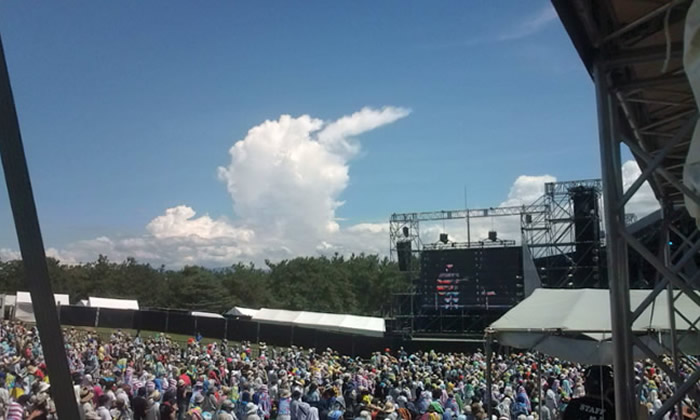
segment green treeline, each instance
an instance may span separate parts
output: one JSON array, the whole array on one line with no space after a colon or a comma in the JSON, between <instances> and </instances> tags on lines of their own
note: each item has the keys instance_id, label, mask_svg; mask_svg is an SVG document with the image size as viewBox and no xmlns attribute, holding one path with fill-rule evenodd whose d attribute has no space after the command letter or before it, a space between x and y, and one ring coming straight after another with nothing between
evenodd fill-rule
<instances>
[{"instance_id":1,"label":"green treeline","mask_svg":"<svg viewBox=\"0 0 700 420\"><path fill-rule=\"evenodd\" d=\"M239 263L223 269L210 269L199 266L186 266L178 271L141 263L130 257L122 262L113 262L101 255L97 261L80 265L65 265L52 258L47 258L53 293L68 293L72 304L89 296L137 299L143 308L174 308L218 312L222 312L236 306L372 315L380 315L389 309L392 293L407 290L410 286L408 278L399 271L396 264L378 256L361 254L348 257L300 257L275 263L267 262L265 267ZM0 292L13 293L18 290L26 290L22 261L0 261Z\"/></svg>"}]
</instances>

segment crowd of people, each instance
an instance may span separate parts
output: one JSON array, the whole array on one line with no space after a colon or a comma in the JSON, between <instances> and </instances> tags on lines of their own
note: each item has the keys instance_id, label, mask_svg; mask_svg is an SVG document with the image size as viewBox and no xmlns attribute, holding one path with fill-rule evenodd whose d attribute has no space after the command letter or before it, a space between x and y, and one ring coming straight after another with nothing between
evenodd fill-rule
<instances>
[{"instance_id":1,"label":"crowd of people","mask_svg":"<svg viewBox=\"0 0 700 420\"><path fill-rule=\"evenodd\" d=\"M192 338L185 343L178 343L165 334L143 338L116 330L108 337L101 337L95 332L72 328L65 330L66 347L81 420L170 420L174 419L263 420L456 420L488 419L489 406L495 419L518 420L524 419L561 420L575 419L578 411L585 412L592 419L612 419L612 376L609 369L586 370L580 365L524 353L493 356L493 387L487 389L485 357L482 352L445 354L432 351L408 353L402 349L378 351L368 359L343 355L329 349L322 351L292 347L281 349L247 343L207 342ZM36 329L19 323L4 321L0 330L0 420L56 419L55 406L51 398L51 387ZM649 413L655 413L674 389L665 374L650 363L638 363L636 367L640 399Z\"/></svg>"}]
</instances>

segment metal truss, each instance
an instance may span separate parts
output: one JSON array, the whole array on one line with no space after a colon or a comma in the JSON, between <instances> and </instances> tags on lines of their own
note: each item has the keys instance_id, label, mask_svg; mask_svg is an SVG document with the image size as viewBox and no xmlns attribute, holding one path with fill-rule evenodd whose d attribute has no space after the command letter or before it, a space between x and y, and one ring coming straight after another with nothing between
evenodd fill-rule
<instances>
[{"instance_id":1,"label":"metal truss","mask_svg":"<svg viewBox=\"0 0 700 420\"><path fill-rule=\"evenodd\" d=\"M629 92L631 86L614 84L611 66L602 56L594 65L594 77L597 99L603 187L605 224L607 228L607 261L610 290L614 359L616 415L619 420L636 418L636 401L632 349L634 345L663 370L674 383L673 394L654 415L653 419L660 419L671 410L681 411L681 402L686 398L698 403L700 368L680 350L680 345L689 333L698 333L698 320L689 320L673 305L681 295L685 295L700 306L700 296L697 292L698 269L687 270L700 250L700 238L697 232L684 232L675 225L675 217L682 213L674 210L674 206L682 206L683 197L687 196L699 203L700 198L686 187L678 177L677 163L682 166L684 154L677 155L673 153L679 145L687 144L698 115L690 98L675 98L661 105L660 111L654 115L644 114L632 110L632 105L645 96L640 92ZM645 181L649 181L660 199L663 215L658 249L653 251L629 231L624 212L626 203ZM671 330L665 331L666 339L660 339L658 345L672 361L669 365L631 332L631 324L665 291L667 292ZM651 294L637 307L630 306L628 261L630 253L636 253L656 270L656 281ZM640 163L642 173L627 190L623 191L620 150L621 143L626 144ZM675 322L682 319L692 325L689 331L677 331ZM636 83L634 89L656 89L659 85L652 83ZM672 251L671 244L677 242L680 246ZM623 35L613 33L607 37Z\"/></svg>"},{"instance_id":2,"label":"metal truss","mask_svg":"<svg viewBox=\"0 0 700 420\"><path fill-rule=\"evenodd\" d=\"M495 207L476 209L443 210L439 211L402 213L393 213L390 218L390 257L393 261L397 253L397 244L401 242L410 242L412 256L417 256L426 246L420 238L420 223L425 222L447 220L457 220L461 219L466 220L468 241L460 244L461 248L472 244L476 247L489 246L488 241L471 242L470 219L475 218L491 217L520 216L521 224L527 222L534 230L535 224L531 221L541 219L547 209L543 206L536 203L531 205ZM412 258L409 271L418 271L417 258ZM501 241L494 242L501 247L505 244Z\"/></svg>"},{"instance_id":3,"label":"metal truss","mask_svg":"<svg viewBox=\"0 0 700 420\"><path fill-rule=\"evenodd\" d=\"M487 248L516 246L516 240L511 240L498 239L494 241L486 240L471 242L452 242L444 243L440 242L428 244L424 244L422 250L439 250L458 249L481 248Z\"/></svg>"},{"instance_id":4,"label":"metal truss","mask_svg":"<svg viewBox=\"0 0 700 420\"><path fill-rule=\"evenodd\" d=\"M552 287L571 287L600 286L599 270L600 264L598 254L603 245L602 236L589 243L578 237L575 227L574 207L572 192L579 188L585 188L592 192L599 208L603 208L600 193L602 189L601 180L596 179L546 183L544 194L533 204L546 210L534 218L524 218L521 223L523 239L530 249L533 259L538 262L538 268L543 284ZM577 246L588 246L593 255L595 262L592 266L577 258L576 251ZM595 214L580 227L588 228L595 224L595 228L602 231L600 217Z\"/></svg>"}]
</instances>

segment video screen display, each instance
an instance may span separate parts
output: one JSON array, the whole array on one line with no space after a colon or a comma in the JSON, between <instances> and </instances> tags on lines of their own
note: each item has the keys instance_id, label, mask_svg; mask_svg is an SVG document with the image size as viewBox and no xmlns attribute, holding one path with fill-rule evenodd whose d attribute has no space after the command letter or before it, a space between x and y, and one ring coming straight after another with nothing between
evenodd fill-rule
<instances>
[{"instance_id":1,"label":"video screen display","mask_svg":"<svg viewBox=\"0 0 700 420\"><path fill-rule=\"evenodd\" d=\"M503 247L499 248L480 248L433 250L426 250L421 253L421 270L418 291L422 296L422 306L429 309L442 310L457 310L465 308L500 308L511 307L521 300L523 295L522 264L522 251L520 247Z\"/></svg>"}]
</instances>

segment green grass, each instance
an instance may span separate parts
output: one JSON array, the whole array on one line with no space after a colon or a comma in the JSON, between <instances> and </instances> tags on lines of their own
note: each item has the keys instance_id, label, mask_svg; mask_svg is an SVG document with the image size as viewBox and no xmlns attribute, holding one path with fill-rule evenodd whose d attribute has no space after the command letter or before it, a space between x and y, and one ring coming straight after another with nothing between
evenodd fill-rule
<instances>
[{"instance_id":1,"label":"green grass","mask_svg":"<svg viewBox=\"0 0 700 420\"><path fill-rule=\"evenodd\" d=\"M63 325L64 328L74 328L94 332L96 332L101 339L108 340L112 333L117 330L127 333L132 337L136 336L137 330L133 329L117 329L101 327L84 327ZM172 339L172 340L181 344L186 344L189 338L194 336L159 332L153 331L140 331L140 336L145 339L154 337L164 334ZM204 337L200 343L207 344L220 341L221 339Z\"/></svg>"}]
</instances>

